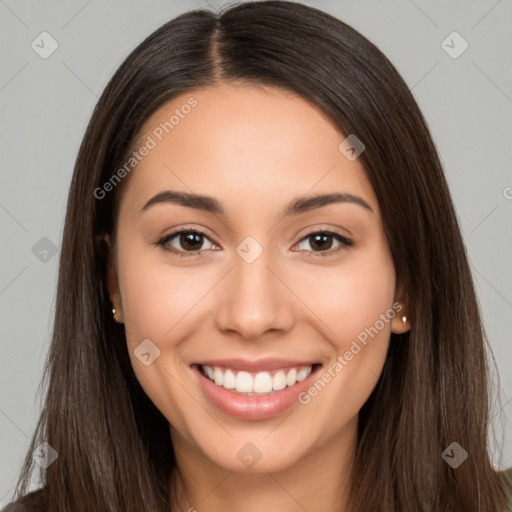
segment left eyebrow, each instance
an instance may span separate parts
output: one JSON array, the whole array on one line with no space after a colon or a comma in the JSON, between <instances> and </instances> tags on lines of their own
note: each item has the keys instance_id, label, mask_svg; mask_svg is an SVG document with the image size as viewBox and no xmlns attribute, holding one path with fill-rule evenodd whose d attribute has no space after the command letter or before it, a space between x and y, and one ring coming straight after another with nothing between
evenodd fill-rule
<instances>
[{"instance_id":1,"label":"left eyebrow","mask_svg":"<svg viewBox=\"0 0 512 512\"><path fill-rule=\"evenodd\" d=\"M224 215L225 211L220 201L212 197L190 193L167 190L157 194L146 202L140 211L145 211L150 207L157 204L166 203L171 203L204 211L214 214ZM358 205L373 213L374 211L367 201L359 196L347 193L332 193L306 197L302 197L296 198L286 205L283 211L283 216L295 215L336 203L350 203Z\"/></svg>"},{"instance_id":2,"label":"left eyebrow","mask_svg":"<svg viewBox=\"0 0 512 512\"><path fill-rule=\"evenodd\" d=\"M372 213L374 213L373 209L362 197L347 193L334 193L330 194L325 194L308 197L304 197L298 198L289 203L284 209L283 216L293 215L298 214L332 204L337 203L350 203L358 205L366 209Z\"/></svg>"}]
</instances>

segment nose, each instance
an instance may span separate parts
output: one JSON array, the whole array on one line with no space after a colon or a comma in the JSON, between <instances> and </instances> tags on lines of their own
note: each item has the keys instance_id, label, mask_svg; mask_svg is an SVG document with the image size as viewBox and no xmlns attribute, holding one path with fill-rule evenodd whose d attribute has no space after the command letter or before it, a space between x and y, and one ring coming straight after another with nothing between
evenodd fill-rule
<instances>
[{"instance_id":1,"label":"nose","mask_svg":"<svg viewBox=\"0 0 512 512\"><path fill-rule=\"evenodd\" d=\"M294 321L294 295L286 285L286 278L269 259L265 251L254 262L250 263L235 255L232 268L221 285L219 300L216 316L216 324L218 329L224 332L236 332L242 339L253 340L261 339L267 332L282 333L291 329Z\"/></svg>"}]
</instances>

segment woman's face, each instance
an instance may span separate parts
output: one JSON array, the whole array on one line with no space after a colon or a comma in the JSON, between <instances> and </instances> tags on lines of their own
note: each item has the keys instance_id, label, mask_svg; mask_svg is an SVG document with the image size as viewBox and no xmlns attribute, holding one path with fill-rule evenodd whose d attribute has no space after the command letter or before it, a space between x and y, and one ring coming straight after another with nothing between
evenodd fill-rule
<instances>
[{"instance_id":1,"label":"woman's face","mask_svg":"<svg viewBox=\"0 0 512 512\"><path fill-rule=\"evenodd\" d=\"M134 370L145 392L169 421L177 457L189 457L234 471L277 471L319 453L354 447L358 413L376 384L384 363L391 332L403 332L395 272L383 231L377 200L358 157L338 147L345 138L322 112L303 99L279 89L223 85L180 95L157 111L145 124L138 148L144 146L123 195L118 218L115 261L109 272L109 287L119 320L125 323L128 348Z\"/></svg>"}]
</instances>

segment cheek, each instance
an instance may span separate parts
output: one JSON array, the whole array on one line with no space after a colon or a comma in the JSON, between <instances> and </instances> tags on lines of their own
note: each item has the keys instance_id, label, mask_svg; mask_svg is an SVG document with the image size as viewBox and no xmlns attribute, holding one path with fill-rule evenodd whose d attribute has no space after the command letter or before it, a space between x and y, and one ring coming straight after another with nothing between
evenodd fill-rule
<instances>
[{"instance_id":1,"label":"cheek","mask_svg":"<svg viewBox=\"0 0 512 512\"><path fill-rule=\"evenodd\" d=\"M335 432L355 416L371 394L379 378L385 361L391 333L391 320L396 314L393 308L395 288L395 273L391 258L383 248L377 247L373 251L361 252L347 266L341 266L321 280L316 282L315 289L319 292L311 294L318 297L314 309L323 312L322 321L329 326L326 336L333 350L333 356L330 363L322 371L318 379L301 398L301 403L307 407L311 415L330 423L323 435L327 437ZM326 293L320 294L320 285Z\"/></svg>"},{"instance_id":2,"label":"cheek","mask_svg":"<svg viewBox=\"0 0 512 512\"><path fill-rule=\"evenodd\" d=\"M158 343L164 342L167 344L178 337L172 335L174 330L187 315L191 313L215 282L214 276L209 277L207 268L200 269L186 266L181 267L168 265L157 259L147 250L131 251L125 255L119 270L123 301L123 315L129 343L135 343L138 338L149 338Z\"/></svg>"},{"instance_id":3,"label":"cheek","mask_svg":"<svg viewBox=\"0 0 512 512\"><path fill-rule=\"evenodd\" d=\"M179 344L196 329L195 323L191 321L194 309L211 286L205 273L189 268L166 265L163 259L155 258L155 251L132 244L129 250L119 254L119 264L118 273L122 299L123 317L129 354L136 377L146 393L159 410L178 428L185 429L185 423L183 409L175 405L183 401L183 388L180 384L188 379L187 368L182 363L183 352ZM139 357L146 352L150 353L151 362L146 366ZM150 340L154 345L148 344L146 340ZM144 351L140 349L146 343Z\"/></svg>"},{"instance_id":4,"label":"cheek","mask_svg":"<svg viewBox=\"0 0 512 512\"><path fill-rule=\"evenodd\" d=\"M395 291L395 272L391 259L384 247L376 246L371 250L359 251L338 266L323 269L310 275L304 283L303 294L308 297L308 303L328 329L324 331L329 340L339 351L346 350L352 341L361 333L375 325L384 337L389 336L391 328L389 319L382 324L382 315L390 315Z\"/></svg>"}]
</instances>

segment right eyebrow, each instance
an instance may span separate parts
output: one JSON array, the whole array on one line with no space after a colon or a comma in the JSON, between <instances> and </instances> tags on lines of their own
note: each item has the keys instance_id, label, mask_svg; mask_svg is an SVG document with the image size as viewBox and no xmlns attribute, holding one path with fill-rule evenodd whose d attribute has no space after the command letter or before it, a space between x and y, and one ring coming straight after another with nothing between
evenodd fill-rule
<instances>
[{"instance_id":1,"label":"right eyebrow","mask_svg":"<svg viewBox=\"0 0 512 512\"><path fill-rule=\"evenodd\" d=\"M171 203L180 205L201 210L215 214L225 214L224 209L219 201L211 197L195 194L167 190L157 194L146 202L140 211L145 211L150 207L157 204L166 203Z\"/></svg>"}]
</instances>

